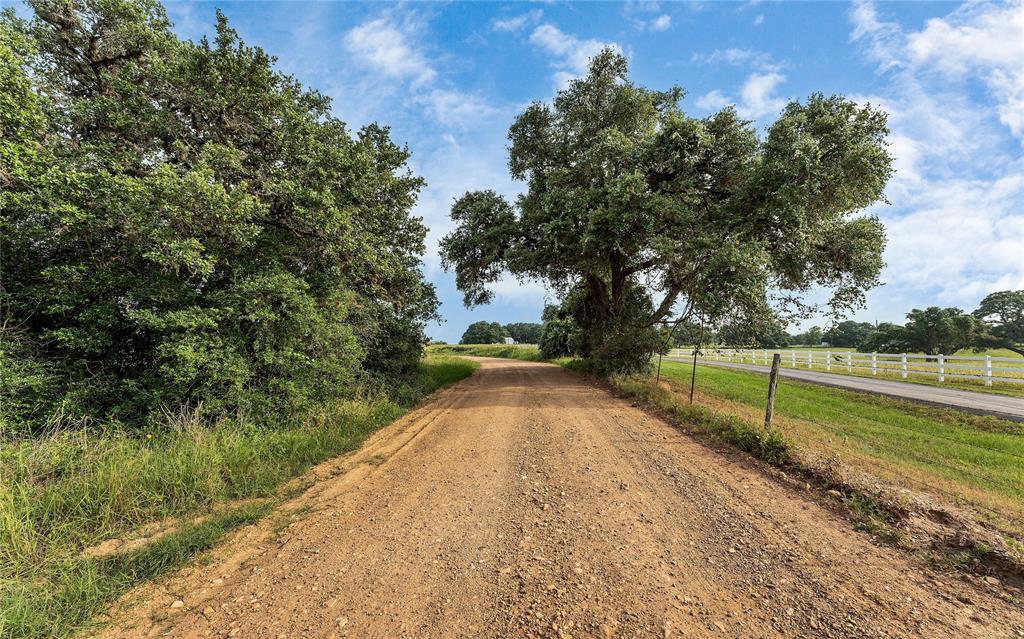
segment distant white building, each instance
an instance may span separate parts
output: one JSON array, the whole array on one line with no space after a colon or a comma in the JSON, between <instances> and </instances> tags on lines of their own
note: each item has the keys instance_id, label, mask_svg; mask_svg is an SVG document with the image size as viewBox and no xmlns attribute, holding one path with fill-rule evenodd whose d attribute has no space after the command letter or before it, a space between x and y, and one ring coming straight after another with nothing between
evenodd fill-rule
<instances>
[{"instance_id":1,"label":"distant white building","mask_svg":"<svg viewBox=\"0 0 1024 639\"><path fill-rule=\"evenodd\" d=\"M507 344L512 345L510 344L515 344L515 340L511 337L505 337L504 339L504 343Z\"/></svg>"}]
</instances>

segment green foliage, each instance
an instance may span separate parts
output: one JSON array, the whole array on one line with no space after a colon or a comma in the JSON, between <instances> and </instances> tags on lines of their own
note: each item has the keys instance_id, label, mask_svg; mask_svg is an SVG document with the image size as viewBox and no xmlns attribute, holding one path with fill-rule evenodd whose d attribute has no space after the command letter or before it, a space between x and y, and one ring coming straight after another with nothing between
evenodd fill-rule
<instances>
[{"instance_id":1,"label":"green foliage","mask_svg":"<svg viewBox=\"0 0 1024 639\"><path fill-rule=\"evenodd\" d=\"M808 331L791 336L789 342L795 345L818 346L824 341L824 333L820 326L812 326Z\"/></svg>"},{"instance_id":2,"label":"green foliage","mask_svg":"<svg viewBox=\"0 0 1024 639\"><path fill-rule=\"evenodd\" d=\"M974 311L973 315L990 327L991 334L997 339L985 346L1000 346L1008 348L1019 354L1024 355L1024 290L1017 291L1002 291L989 294L981 302L978 309Z\"/></svg>"},{"instance_id":3,"label":"green foliage","mask_svg":"<svg viewBox=\"0 0 1024 639\"><path fill-rule=\"evenodd\" d=\"M743 346L748 345L766 348L781 348L789 345L790 338L777 321L769 317L761 320L752 325L748 323L728 323L722 326L717 333L717 339L719 343L731 346Z\"/></svg>"},{"instance_id":4,"label":"green foliage","mask_svg":"<svg viewBox=\"0 0 1024 639\"><path fill-rule=\"evenodd\" d=\"M870 343L876 330L872 324L865 322L857 322L848 320L835 325L824 333L823 338L830 346L852 348L857 348Z\"/></svg>"},{"instance_id":5,"label":"green foliage","mask_svg":"<svg viewBox=\"0 0 1024 639\"><path fill-rule=\"evenodd\" d=\"M571 340L574 325L568 320L552 319L544 322L538 344L541 355L544 359L551 359L572 355Z\"/></svg>"},{"instance_id":6,"label":"green foliage","mask_svg":"<svg viewBox=\"0 0 1024 639\"><path fill-rule=\"evenodd\" d=\"M903 326L888 324L879 326L876 334L863 345L876 351L897 352L921 352L928 355L951 354L968 347L977 347L986 340L984 325L975 317L957 308L930 307L923 310L913 309L907 316L908 322Z\"/></svg>"},{"instance_id":7,"label":"green foliage","mask_svg":"<svg viewBox=\"0 0 1024 639\"><path fill-rule=\"evenodd\" d=\"M423 181L407 170L408 151L390 141L387 129L372 124L353 134L330 114L329 99L275 70L270 55L244 44L219 13L215 41L183 42L174 37L161 5L152 0L33 0L34 17L26 23L7 11L1 20L0 66L5 80L0 87L0 231L4 238L0 303L4 318L0 378L11 393L0 411L0 429L39 429L49 424L111 420L142 423L157 411L184 403L213 414L244 412L294 416L373 378L382 381L414 376L423 345L422 324L436 313L435 293L418 272L426 227L409 213Z\"/></svg>"},{"instance_id":8,"label":"green foliage","mask_svg":"<svg viewBox=\"0 0 1024 639\"><path fill-rule=\"evenodd\" d=\"M478 321L471 324L464 333L459 344L494 344L503 343L509 333L499 323L495 322Z\"/></svg>"},{"instance_id":9,"label":"green foliage","mask_svg":"<svg viewBox=\"0 0 1024 639\"><path fill-rule=\"evenodd\" d=\"M761 140L751 123L740 120L731 108L702 119L686 116L679 106L682 90L653 91L629 82L625 57L607 49L592 60L589 74L558 93L551 105L535 103L522 112L509 129L511 176L527 182L527 192L513 205L491 190L466 193L451 209L456 228L441 241L444 266L454 269L466 305L482 304L493 298L488 286L506 273L543 280L559 293L576 323L581 356L605 360L597 367L612 373L639 369L642 355L659 348L657 325L683 306L683 316L717 320L727 315L762 318L771 315L770 290L791 298L815 285L832 289L830 308L835 313L862 304L864 290L877 284L885 233L878 219L857 214L880 198L891 171L891 159L885 147L885 114L839 97L811 96L805 103L791 102Z\"/></svg>"},{"instance_id":10,"label":"green foliage","mask_svg":"<svg viewBox=\"0 0 1024 639\"><path fill-rule=\"evenodd\" d=\"M542 328L542 324L538 323L511 323L503 326L507 334L520 344L537 344L539 340Z\"/></svg>"}]
</instances>

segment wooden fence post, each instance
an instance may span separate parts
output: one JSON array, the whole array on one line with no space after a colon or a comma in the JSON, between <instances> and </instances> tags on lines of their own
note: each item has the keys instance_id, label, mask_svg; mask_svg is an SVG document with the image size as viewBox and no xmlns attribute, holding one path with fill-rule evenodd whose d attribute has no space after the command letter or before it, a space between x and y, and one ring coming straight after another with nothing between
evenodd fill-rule
<instances>
[{"instance_id":1,"label":"wooden fence post","mask_svg":"<svg viewBox=\"0 0 1024 639\"><path fill-rule=\"evenodd\" d=\"M831 371L831 351L827 349L826 354L826 371L829 372Z\"/></svg>"},{"instance_id":2,"label":"wooden fence post","mask_svg":"<svg viewBox=\"0 0 1024 639\"><path fill-rule=\"evenodd\" d=\"M697 360L699 350L699 346L694 348L693 353L693 365L691 373L691 386L690 391L689 402L692 406L693 400L695 384L695 380Z\"/></svg>"},{"instance_id":3,"label":"wooden fence post","mask_svg":"<svg viewBox=\"0 0 1024 639\"><path fill-rule=\"evenodd\" d=\"M877 376L877 352L873 352L871 355L871 360L872 376Z\"/></svg>"},{"instance_id":4,"label":"wooden fence post","mask_svg":"<svg viewBox=\"0 0 1024 639\"><path fill-rule=\"evenodd\" d=\"M852 362L851 357L852 357L850 352L846 352L846 362L848 373L852 373Z\"/></svg>"},{"instance_id":5,"label":"wooden fence post","mask_svg":"<svg viewBox=\"0 0 1024 639\"><path fill-rule=\"evenodd\" d=\"M813 351L809 350L808 349L807 356L807 367L809 370L813 368Z\"/></svg>"},{"instance_id":6,"label":"wooden fence post","mask_svg":"<svg viewBox=\"0 0 1024 639\"><path fill-rule=\"evenodd\" d=\"M901 357L901 378L905 380L907 377L907 354L902 352Z\"/></svg>"},{"instance_id":7,"label":"wooden fence post","mask_svg":"<svg viewBox=\"0 0 1024 639\"><path fill-rule=\"evenodd\" d=\"M985 355L985 386L992 386L992 361L991 356Z\"/></svg>"},{"instance_id":8,"label":"wooden fence post","mask_svg":"<svg viewBox=\"0 0 1024 639\"><path fill-rule=\"evenodd\" d=\"M765 418L765 430L770 429L774 410L774 404L776 395L777 383L780 365L781 356L778 352L773 355L770 377L768 395Z\"/></svg>"},{"instance_id":9,"label":"wooden fence post","mask_svg":"<svg viewBox=\"0 0 1024 639\"><path fill-rule=\"evenodd\" d=\"M945 381L944 367L944 355L939 353L938 358L938 380L940 383Z\"/></svg>"}]
</instances>

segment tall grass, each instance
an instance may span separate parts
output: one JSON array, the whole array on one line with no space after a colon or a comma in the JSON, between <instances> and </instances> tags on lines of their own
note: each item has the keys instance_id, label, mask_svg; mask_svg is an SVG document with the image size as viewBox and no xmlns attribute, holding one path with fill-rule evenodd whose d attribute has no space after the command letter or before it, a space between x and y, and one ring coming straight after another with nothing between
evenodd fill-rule
<instances>
[{"instance_id":1,"label":"tall grass","mask_svg":"<svg viewBox=\"0 0 1024 639\"><path fill-rule=\"evenodd\" d=\"M410 386L388 396L372 396L337 402L292 423L268 425L237 419L206 423L191 410L167 417L167 423L147 433L115 431L69 431L31 439L0 440L0 637L45 637L69 634L130 585L180 563L196 549L208 547L219 534L258 515L282 484L320 461L357 448L369 434L398 417L419 398L469 375L477 364L457 357L428 357L422 365L420 375ZM252 503L163 537L143 550L106 559L83 557L82 550L105 540L127 535L152 522L210 512L220 503L255 499Z\"/></svg>"}]
</instances>

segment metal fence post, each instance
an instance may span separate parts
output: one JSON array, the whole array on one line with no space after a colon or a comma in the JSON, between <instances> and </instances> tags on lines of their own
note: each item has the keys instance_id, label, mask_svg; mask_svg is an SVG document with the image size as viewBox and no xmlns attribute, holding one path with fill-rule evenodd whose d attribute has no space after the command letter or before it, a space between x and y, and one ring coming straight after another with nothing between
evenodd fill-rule
<instances>
[{"instance_id":1,"label":"metal fence post","mask_svg":"<svg viewBox=\"0 0 1024 639\"><path fill-rule=\"evenodd\" d=\"M945 377L944 372L944 355L939 353L938 358L938 382L944 382Z\"/></svg>"},{"instance_id":2,"label":"metal fence post","mask_svg":"<svg viewBox=\"0 0 1024 639\"><path fill-rule=\"evenodd\" d=\"M872 376L877 376L877 352L873 352L871 355L871 362Z\"/></svg>"},{"instance_id":3,"label":"metal fence post","mask_svg":"<svg viewBox=\"0 0 1024 639\"><path fill-rule=\"evenodd\" d=\"M831 351L827 349L826 354L826 371L829 372L831 371Z\"/></svg>"},{"instance_id":4,"label":"metal fence post","mask_svg":"<svg viewBox=\"0 0 1024 639\"><path fill-rule=\"evenodd\" d=\"M907 377L907 354L902 352L901 357L901 378L905 380Z\"/></svg>"},{"instance_id":5,"label":"metal fence post","mask_svg":"<svg viewBox=\"0 0 1024 639\"><path fill-rule=\"evenodd\" d=\"M985 357L985 386L992 386L992 365L991 356L987 355Z\"/></svg>"}]
</instances>

